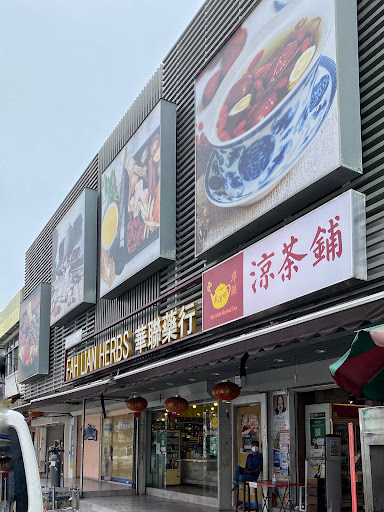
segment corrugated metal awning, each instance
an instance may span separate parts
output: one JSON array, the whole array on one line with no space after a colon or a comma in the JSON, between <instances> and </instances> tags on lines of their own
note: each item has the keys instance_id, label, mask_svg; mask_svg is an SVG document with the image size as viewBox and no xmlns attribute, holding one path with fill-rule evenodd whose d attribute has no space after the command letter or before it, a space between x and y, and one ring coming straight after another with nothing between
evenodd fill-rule
<instances>
[{"instance_id":1,"label":"corrugated metal awning","mask_svg":"<svg viewBox=\"0 0 384 512\"><path fill-rule=\"evenodd\" d=\"M251 355L255 354L261 350L270 350L277 346L287 345L295 341L304 341L319 336L326 336L334 333L339 330L352 331L357 329L367 322L373 324L382 322L384 318L384 292L380 292L371 296L358 299L312 313L287 321L279 323L203 347L163 360L154 362L118 375L114 378L120 386L138 383L176 373L180 373L242 357L246 351Z\"/></svg>"}]
</instances>

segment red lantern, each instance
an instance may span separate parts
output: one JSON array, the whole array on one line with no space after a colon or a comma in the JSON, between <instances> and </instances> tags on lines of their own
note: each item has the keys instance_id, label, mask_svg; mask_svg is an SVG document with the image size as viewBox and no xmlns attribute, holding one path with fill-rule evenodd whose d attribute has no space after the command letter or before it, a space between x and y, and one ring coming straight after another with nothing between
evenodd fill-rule
<instances>
[{"instance_id":1,"label":"red lantern","mask_svg":"<svg viewBox=\"0 0 384 512\"><path fill-rule=\"evenodd\" d=\"M30 415L32 420L33 420L41 416L43 416L44 413L41 411L29 411L29 415Z\"/></svg>"},{"instance_id":2,"label":"red lantern","mask_svg":"<svg viewBox=\"0 0 384 512\"><path fill-rule=\"evenodd\" d=\"M147 408L148 404L147 400L145 398L138 396L136 396L126 401L126 405L128 409L134 412L134 418L140 418L141 414L141 412Z\"/></svg>"},{"instance_id":3,"label":"red lantern","mask_svg":"<svg viewBox=\"0 0 384 512\"><path fill-rule=\"evenodd\" d=\"M177 419L177 417L180 413L184 412L188 409L189 405L189 402L183 398L179 396L174 396L176 397L171 397L165 400L165 406L166 410L172 413L171 419L173 420Z\"/></svg>"},{"instance_id":4,"label":"red lantern","mask_svg":"<svg viewBox=\"0 0 384 512\"><path fill-rule=\"evenodd\" d=\"M240 395L241 389L238 385L229 381L224 381L215 385L212 390L212 396L217 399L222 401L229 402L236 398Z\"/></svg>"}]
</instances>

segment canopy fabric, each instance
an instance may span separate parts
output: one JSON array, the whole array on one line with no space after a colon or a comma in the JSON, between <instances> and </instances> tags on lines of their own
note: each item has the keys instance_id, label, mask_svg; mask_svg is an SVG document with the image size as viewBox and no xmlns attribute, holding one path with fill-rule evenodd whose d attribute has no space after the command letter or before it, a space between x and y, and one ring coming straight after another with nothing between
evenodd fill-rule
<instances>
[{"instance_id":1,"label":"canopy fabric","mask_svg":"<svg viewBox=\"0 0 384 512\"><path fill-rule=\"evenodd\" d=\"M357 396L363 396L372 400L384 400L384 324L360 330L356 335L349 350L337 361L330 366L331 374L336 382L340 387Z\"/></svg>"}]
</instances>

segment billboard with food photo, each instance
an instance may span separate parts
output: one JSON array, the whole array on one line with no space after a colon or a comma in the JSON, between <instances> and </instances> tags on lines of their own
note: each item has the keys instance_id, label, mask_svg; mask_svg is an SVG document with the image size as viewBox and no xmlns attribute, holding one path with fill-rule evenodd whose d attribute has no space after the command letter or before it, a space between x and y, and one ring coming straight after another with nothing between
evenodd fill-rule
<instances>
[{"instance_id":1,"label":"billboard with food photo","mask_svg":"<svg viewBox=\"0 0 384 512\"><path fill-rule=\"evenodd\" d=\"M18 378L19 382L24 382L32 380L39 376L48 374L49 366L49 350L50 328L49 316L50 306L50 285L46 283L40 283L34 290L20 305L19 341L18 362Z\"/></svg>"},{"instance_id":2,"label":"billboard with food photo","mask_svg":"<svg viewBox=\"0 0 384 512\"><path fill-rule=\"evenodd\" d=\"M100 272L100 296L108 298L114 297L144 278L142 271L150 266L155 272L175 258L175 143L176 117L175 106L167 101L161 100L102 174L101 181L102 200L101 215Z\"/></svg>"},{"instance_id":3,"label":"billboard with food photo","mask_svg":"<svg viewBox=\"0 0 384 512\"><path fill-rule=\"evenodd\" d=\"M196 216L195 255L215 256L263 231L362 172L357 44L356 2L295 0L285 1L261 0L233 35L196 78L195 88L196 172Z\"/></svg>"},{"instance_id":4,"label":"billboard with food photo","mask_svg":"<svg viewBox=\"0 0 384 512\"><path fill-rule=\"evenodd\" d=\"M73 315L79 313L79 309L85 309L88 304L94 304L96 300L96 255L97 233L97 191L85 189L72 207L56 227L53 234L52 276L51 281L51 325L56 324L65 317L69 320L68 313Z\"/></svg>"}]
</instances>

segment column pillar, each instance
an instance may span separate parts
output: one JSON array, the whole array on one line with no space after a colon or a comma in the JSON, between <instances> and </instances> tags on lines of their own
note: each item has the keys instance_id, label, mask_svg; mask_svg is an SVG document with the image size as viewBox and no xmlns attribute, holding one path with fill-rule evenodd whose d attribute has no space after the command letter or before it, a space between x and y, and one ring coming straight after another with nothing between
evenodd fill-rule
<instances>
[{"instance_id":1,"label":"column pillar","mask_svg":"<svg viewBox=\"0 0 384 512\"><path fill-rule=\"evenodd\" d=\"M232 417L232 408L230 404L219 402L218 409L217 407L219 420L218 425L218 496L219 510L232 510L232 470L233 462L232 445L232 421L235 421ZM227 416L226 410L229 410L229 419Z\"/></svg>"},{"instance_id":2,"label":"column pillar","mask_svg":"<svg viewBox=\"0 0 384 512\"><path fill-rule=\"evenodd\" d=\"M136 472L137 478L136 487L137 485L137 494L142 495L146 494L146 469L147 451L150 447L147 442L147 413L148 412L144 411L141 413L141 417L138 422L138 446L136 462L137 466Z\"/></svg>"}]
</instances>

